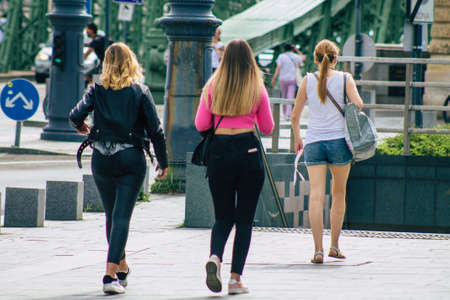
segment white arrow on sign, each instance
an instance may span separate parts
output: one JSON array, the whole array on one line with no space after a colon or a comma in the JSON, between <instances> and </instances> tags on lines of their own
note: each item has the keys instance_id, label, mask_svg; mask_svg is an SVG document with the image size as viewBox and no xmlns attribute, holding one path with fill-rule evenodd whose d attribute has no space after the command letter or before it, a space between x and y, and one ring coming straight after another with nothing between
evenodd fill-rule
<instances>
[{"instance_id":1,"label":"white arrow on sign","mask_svg":"<svg viewBox=\"0 0 450 300\"><path fill-rule=\"evenodd\" d=\"M12 108L16 107L15 106L14 103L17 99L21 98L22 100L25 104L23 107L28 110L32 110L33 108L33 101L31 100L27 101L29 100L20 92L10 100L9 97L7 98L5 103L5 107Z\"/></svg>"}]
</instances>

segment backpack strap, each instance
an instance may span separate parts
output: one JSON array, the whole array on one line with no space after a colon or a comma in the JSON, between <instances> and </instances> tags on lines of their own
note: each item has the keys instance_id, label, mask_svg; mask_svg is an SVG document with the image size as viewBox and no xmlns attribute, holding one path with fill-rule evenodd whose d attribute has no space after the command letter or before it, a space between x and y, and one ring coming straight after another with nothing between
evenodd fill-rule
<instances>
[{"instance_id":1,"label":"backpack strap","mask_svg":"<svg viewBox=\"0 0 450 300\"><path fill-rule=\"evenodd\" d=\"M339 112L345 117L345 114L343 110L339 105L332 95L331 94L327 88L327 95L331 101L336 107ZM319 78L316 73L313 73L313 74L319 82ZM344 78L345 80L345 76L344 74ZM345 93L345 89L344 87L344 91Z\"/></svg>"}]
</instances>

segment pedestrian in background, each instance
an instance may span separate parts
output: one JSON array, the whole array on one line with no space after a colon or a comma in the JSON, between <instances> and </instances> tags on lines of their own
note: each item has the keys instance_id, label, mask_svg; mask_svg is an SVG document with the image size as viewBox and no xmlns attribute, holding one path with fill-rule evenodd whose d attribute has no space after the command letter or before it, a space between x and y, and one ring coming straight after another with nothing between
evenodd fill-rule
<instances>
[{"instance_id":1,"label":"pedestrian in background","mask_svg":"<svg viewBox=\"0 0 450 300\"><path fill-rule=\"evenodd\" d=\"M327 96L327 89L340 106L344 108L344 89L345 87L350 103L355 103L360 110L364 105L357 90L353 78L345 73L334 70L339 52L339 48L332 42L328 40L323 40L316 45L314 53L314 61L319 67L319 71L314 74L308 73L303 80L296 98L296 101L292 116L292 124L295 141L295 148L297 152L304 148L304 160L308 171L310 187L309 206L309 215L314 242L315 250L311 263L323 263L324 256L322 242L323 220L323 202L325 193L327 168L331 170L332 180L332 205L330 214L331 224L331 244L328 256L342 259L346 258L339 248L339 238L345 213L346 185L350 170L350 164L352 160L352 155L345 141L344 120L342 115ZM300 133L300 116L307 101L309 109L308 120L308 128L306 134L305 142L303 142ZM346 85L344 88L344 76L347 76Z\"/></svg>"},{"instance_id":2,"label":"pedestrian in background","mask_svg":"<svg viewBox=\"0 0 450 300\"><path fill-rule=\"evenodd\" d=\"M129 269L126 259L125 250L128 235L131 216L146 173L146 161L143 148L148 149L143 138L149 137L153 145L158 162L159 178L166 177L168 164L165 139L150 91L145 85L138 83L142 76L135 54L123 43L116 43L107 48L100 78L101 84L92 84L76 106L70 113L70 121L79 133L88 135L93 147L91 167L93 176L103 204L106 216L106 236L109 245L107 259L106 270L103 280L103 292L110 294L124 293ZM93 126L91 130L84 121L88 114L93 111Z\"/></svg>"},{"instance_id":3,"label":"pedestrian in background","mask_svg":"<svg viewBox=\"0 0 450 300\"><path fill-rule=\"evenodd\" d=\"M214 292L220 292L222 288L220 271L224 248L233 225L236 226L230 279L228 285L228 294L235 294L248 293L248 289L242 282L241 277L250 245L253 221L259 195L263 185L265 174L259 142L255 135L254 126L256 120L261 131L266 134L271 134L274 124L272 117L268 95L263 83L261 73L257 65L250 47L244 40L233 40L226 47L223 60L216 71L209 80L204 87L195 122L198 131L203 131L215 126L217 129L210 145L207 173L209 185L214 204L215 220L211 235L210 257L206 264L207 277L206 282L208 288Z\"/></svg>"},{"instance_id":4,"label":"pedestrian in background","mask_svg":"<svg viewBox=\"0 0 450 300\"><path fill-rule=\"evenodd\" d=\"M217 27L215 33L213 37L212 44L213 49L212 54L212 72L214 73L215 71L218 67L223 56L224 50L224 45L221 41L221 31L220 27Z\"/></svg>"},{"instance_id":5,"label":"pedestrian in background","mask_svg":"<svg viewBox=\"0 0 450 300\"><path fill-rule=\"evenodd\" d=\"M281 97L287 99L294 99L297 88L297 68L300 68L306 58L294 45L285 44L284 49L284 53L279 56L276 61L277 67L274 75L272 79L272 86L275 86L277 77L279 76L279 80L281 92ZM292 104L283 104L283 117L290 120L292 111ZM297 54L293 52L297 52Z\"/></svg>"},{"instance_id":6,"label":"pedestrian in background","mask_svg":"<svg viewBox=\"0 0 450 300\"><path fill-rule=\"evenodd\" d=\"M92 22L86 25L86 32L91 41L85 45L88 49L83 56L85 61L89 55L94 51L98 59L96 66L89 70L85 74L85 79L86 83L92 83L93 75L98 74L101 72L103 60L104 60L105 52L108 44L104 35L98 34L98 26Z\"/></svg>"}]
</instances>

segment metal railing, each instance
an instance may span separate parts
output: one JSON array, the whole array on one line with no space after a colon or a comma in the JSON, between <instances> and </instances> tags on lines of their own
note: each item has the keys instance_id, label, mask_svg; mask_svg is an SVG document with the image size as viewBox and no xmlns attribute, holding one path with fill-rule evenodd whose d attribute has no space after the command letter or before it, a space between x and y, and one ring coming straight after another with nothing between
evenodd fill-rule
<instances>
[{"instance_id":1,"label":"metal railing","mask_svg":"<svg viewBox=\"0 0 450 300\"><path fill-rule=\"evenodd\" d=\"M406 64L406 68L405 81L354 80L358 86L380 86L405 87L405 99L404 104L364 104L364 108L376 110L381 110L402 111L404 120L403 123L403 129L393 128L385 128L377 127L377 132L403 133L403 140L404 146L403 155L410 155L410 134L418 133L445 134L450 134L450 129L414 128L410 127L410 112L415 111L443 111L450 112L450 107L442 105L412 105L412 87L429 87L450 88L450 82L418 82L413 81L413 64L435 64L450 65L450 59L434 59L406 58L390 58L368 57L339 56L338 61L346 64L345 69L349 69L348 67L351 62L369 62L391 64ZM275 125L272 136L272 152L279 152L279 147L280 129L290 129L290 151L294 153L294 145L293 132L290 125L280 125L280 105L285 104L294 104L296 100L290 99L270 98ZM302 129L307 128L302 125Z\"/></svg>"}]
</instances>

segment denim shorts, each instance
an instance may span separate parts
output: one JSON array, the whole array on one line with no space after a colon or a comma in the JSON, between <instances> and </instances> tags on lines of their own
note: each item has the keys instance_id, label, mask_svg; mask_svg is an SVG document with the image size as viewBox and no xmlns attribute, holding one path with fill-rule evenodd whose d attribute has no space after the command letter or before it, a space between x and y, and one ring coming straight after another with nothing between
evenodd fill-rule
<instances>
[{"instance_id":1,"label":"denim shorts","mask_svg":"<svg viewBox=\"0 0 450 300\"><path fill-rule=\"evenodd\" d=\"M344 138L340 138L342 139L329 140L314 142L306 145L304 149L304 159L306 166L319 165L323 164L338 165L345 165L351 162L353 156L348 147L346 142Z\"/></svg>"}]
</instances>

